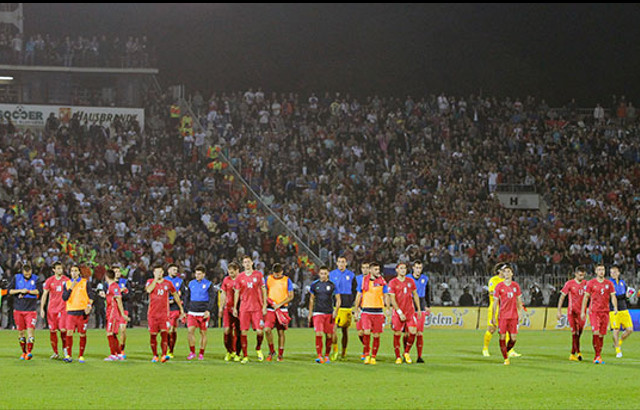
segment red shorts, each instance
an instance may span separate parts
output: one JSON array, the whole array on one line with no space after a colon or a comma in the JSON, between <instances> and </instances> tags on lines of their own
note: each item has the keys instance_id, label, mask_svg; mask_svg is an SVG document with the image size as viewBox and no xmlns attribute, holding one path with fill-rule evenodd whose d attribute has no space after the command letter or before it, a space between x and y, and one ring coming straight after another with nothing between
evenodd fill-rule
<instances>
[{"instance_id":1,"label":"red shorts","mask_svg":"<svg viewBox=\"0 0 640 410\"><path fill-rule=\"evenodd\" d=\"M209 321L208 317L206 320L204 316L198 316L190 314L188 314L187 317L187 327L190 328L194 327L199 329L203 331L206 331L208 327Z\"/></svg>"},{"instance_id":2,"label":"red shorts","mask_svg":"<svg viewBox=\"0 0 640 410\"><path fill-rule=\"evenodd\" d=\"M247 331L251 326L255 331L264 329L264 319L261 311L240 311L239 313L240 331Z\"/></svg>"},{"instance_id":3,"label":"red shorts","mask_svg":"<svg viewBox=\"0 0 640 410\"><path fill-rule=\"evenodd\" d=\"M329 334L333 334L334 330L334 323L332 314L313 314L312 319L315 333L319 332Z\"/></svg>"},{"instance_id":4,"label":"red shorts","mask_svg":"<svg viewBox=\"0 0 640 410\"><path fill-rule=\"evenodd\" d=\"M28 328L35 329L37 320L37 311L16 311L15 309L13 313L14 317L14 321L16 325L17 330L21 331Z\"/></svg>"},{"instance_id":5,"label":"red shorts","mask_svg":"<svg viewBox=\"0 0 640 410\"><path fill-rule=\"evenodd\" d=\"M274 328L282 330L286 330L288 329L288 325L284 325L280 323L277 319L275 311L271 310L267 310L267 313L264 318L264 327L267 328L273 329Z\"/></svg>"},{"instance_id":6,"label":"red shorts","mask_svg":"<svg viewBox=\"0 0 640 410\"><path fill-rule=\"evenodd\" d=\"M362 326L363 330L369 330L373 333L379 334L383 332L383 328L385 320L384 314L380 313L372 313L362 312L360 321L362 322Z\"/></svg>"},{"instance_id":7,"label":"red shorts","mask_svg":"<svg viewBox=\"0 0 640 410\"><path fill-rule=\"evenodd\" d=\"M82 334L86 333L87 325L89 319L89 315L69 315L68 313L65 327L68 333L70 331L72 332L76 331Z\"/></svg>"},{"instance_id":8,"label":"red shorts","mask_svg":"<svg viewBox=\"0 0 640 410\"><path fill-rule=\"evenodd\" d=\"M415 314L413 314L406 316L406 320L403 322L398 314L394 310L392 317L392 327L391 325L392 330L396 332L407 331L409 327L417 327L416 322Z\"/></svg>"},{"instance_id":9,"label":"red shorts","mask_svg":"<svg viewBox=\"0 0 640 410\"><path fill-rule=\"evenodd\" d=\"M235 316L233 316L233 308L225 307L222 313L222 324L223 328L226 328L239 327L239 318Z\"/></svg>"},{"instance_id":10,"label":"red shorts","mask_svg":"<svg viewBox=\"0 0 640 410\"><path fill-rule=\"evenodd\" d=\"M508 333L515 336L518 332L518 318L504 319L500 316L498 320L499 333L500 335Z\"/></svg>"},{"instance_id":11,"label":"red shorts","mask_svg":"<svg viewBox=\"0 0 640 410\"><path fill-rule=\"evenodd\" d=\"M580 312L568 312L567 316L567 320L569 325L573 332L577 332L583 330L585 326L586 322L586 317L584 321L581 318Z\"/></svg>"},{"instance_id":12,"label":"red shorts","mask_svg":"<svg viewBox=\"0 0 640 410\"><path fill-rule=\"evenodd\" d=\"M170 325L168 317L159 317L161 318L153 317L148 317L148 329L151 334L156 334L163 331L168 331Z\"/></svg>"},{"instance_id":13,"label":"red shorts","mask_svg":"<svg viewBox=\"0 0 640 410\"><path fill-rule=\"evenodd\" d=\"M425 325L426 319L426 312L416 312L415 319L416 317L416 324L417 332L424 332Z\"/></svg>"},{"instance_id":14,"label":"red shorts","mask_svg":"<svg viewBox=\"0 0 640 410\"><path fill-rule=\"evenodd\" d=\"M169 317L170 328L171 327L175 328L174 329L179 327L179 325L178 320L180 315L180 311L178 310L170 310Z\"/></svg>"},{"instance_id":15,"label":"red shorts","mask_svg":"<svg viewBox=\"0 0 640 410\"><path fill-rule=\"evenodd\" d=\"M590 323L593 332L598 332L602 336L606 335L608 329L609 323L609 312L593 312L589 315Z\"/></svg>"},{"instance_id":16,"label":"red shorts","mask_svg":"<svg viewBox=\"0 0 640 410\"><path fill-rule=\"evenodd\" d=\"M122 316L117 315L113 315L109 317L107 317L107 319L106 332L111 333L117 334L119 331L120 325L125 324L126 324L126 322Z\"/></svg>"},{"instance_id":17,"label":"red shorts","mask_svg":"<svg viewBox=\"0 0 640 410\"><path fill-rule=\"evenodd\" d=\"M54 332L58 330L66 330L66 326L67 316L66 309L58 312L53 312L49 310L47 312L47 320L50 331Z\"/></svg>"}]
</instances>

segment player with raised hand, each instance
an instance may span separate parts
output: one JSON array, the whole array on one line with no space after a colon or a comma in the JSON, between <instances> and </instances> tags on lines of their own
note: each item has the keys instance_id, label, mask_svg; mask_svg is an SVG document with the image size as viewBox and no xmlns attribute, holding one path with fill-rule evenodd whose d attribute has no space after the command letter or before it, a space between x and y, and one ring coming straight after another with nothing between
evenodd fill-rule
<instances>
[{"instance_id":1,"label":"player with raised hand","mask_svg":"<svg viewBox=\"0 0 640 410\"><path fill-rule=\"evenodd\" d=\"M62 299L64 284L70 279L64 273L62 262L55 262L53 265L53 271L54 275L50 277L45 281L40 306L40 315L45 318L45 306L47 306L46 312L46 316L50 334L50 341L53 352L51 359L59 359L58 340L57 331L59 331L63 349L63 351L66 343L66 308L64 300Z\"/></svg>"},{"instance_id":2,"label":"player with raised hand","mask_svg":"<svg viewBox=\"0 0 640 410\"><path fill-rule=\"evenodd\" d=\"M269 354L266 361L272 361L275 354L274 342L273 338L272 329L275 327L278 333L278 353L277 360L282 362L285 342L285 332L287 329L290 318L288 314L288 304L294 297L293 284L290 278L285 275L282 267L279 263L275 263L272 268L272 274L265 279L265 283L267 294L267 312L265 316L265 331L269 348Z\"/></svg>"},{"instance_id":3,"label":"player with raised hand","mask_svg":"<svg viewBox=\"0 0 640 410\"><path fill-rule=\"evenodd\" d=\"M574 278L566 282L563 287L558 302L558 306L557 319L560 320L562 316L562 306L566 297L569 297L567 316L567 320L572 332L572 349L568 360L575 361L581 361L582 357L580 349L580 338L585 326L585 321L581 317L581 311L582 303L586 290L586 283L585 279L586 270L584 266L578 266L574 272Z\"/></svg>"},{"instance_id":4,"label":"player with raised hand","mask_svg":"<svg viewBox=\"0 0 640 410\"><path fill-rule=\"evenodd\" d=\"M416 340L415 342L417 350L417 363L424 363L422 356L424 342L423 336L426 318L430 313L429 277L423 273L423 263L419 260L415 260L412 266L412 277L416 285L416 290L420 304L420 308L416 315Z\"/></svg>"},{"instance_id":5,"label":"player with raised hand","mask_svg":"<svg viewBox=\"0 0 640 410\"><path fill-rule=\"evenodd\" d=\"M318 363L329 363L330 359L329 355L331 348L333 332L335 328L334 324L334 320L340 307L341 302L340 295L335 292L335 284L329 280L329 269L324 266L319 269L318 277L320 278L311 284L309 290L310 294L309 305L309 323L313 325L315 333L315 341L317 358L314 360ZM323 333L325 336L325 354L323 358L322 349L323 345L322 340Z\"/></svg>"},{"instance_id":6,"label":"player with raised hand","mask_svg":"<svg viewBox=\"0 0 640 410\"><path fill-rule=\"evenodd\" d=\"M411 364L412 361L409 353L413 344L417 330L416 321L416 312L420 312L420 303L413 278L407 276L407 265L402 262L397 264L396 269L397 276L389 282L389 301L393 310L392 319L392 328L394 332L394 338L393 342L396 359L396 364L402 364L404 356L405 363ZM401 357L400 340L404 332L406 341L403 347L405 349Z\"/></svg>"},{"instance_id":7,"label":"player with raised hand","mask_svg":"<svg viewBox=\"0 0 640 410\"><path fill-rule=\"evenodd\" d=\"M595 269L596 277L587 282L585 293L582 304L581 311L581 319L586 321L586 313L587 305L589 305L589 318L593 333L592 339L595 355L594 360L594 364L604 364L601 355L604 337L606 334L609 323L609 299L613 307L613 314L617 315L617 303L615 287L612 282L605 278L605 266L601 264L597 264Z\"/></svg>"},{"instance_id":8,"label":"player with raised hand","mask_svg":"<svg viewBox=\"0 0 640 410\"><path fill-rule=\"evenodd\" d=\"M235 261L228 264L228 275L223 280L221 287L220 302L220 306L222 310L222 323L223 329L224 345L227 351L224 360L228 361L232 360L236 361L240 361L239 351L237 351L237 343L240 339L240 328L239 319L233 315L234 299L234 286L235 280L239 272L239 266Z\"/></svg>"},{"instance_id":9,"label":"player with raised hand","mask_svg":"<svg viewBox=\"0 0 640 410\"><path fill-rule=\"evenodd\" d=\"M617 358L622 358L621 344L630 336L633 331L633 324L632 319L628 310L628 305L627 300L629 288L623 279L620 278L620 271L619 267L614 265L610 267L610 274L611 280L614 285L617 302L617 315L613 311L613 306L610 302L610 320L613 340ZM620 336L620 327L624 328L624 332Z\"/></svg>"},{"instance_id":10,"label":"player with raised hand","mask_svg":"<svg viewBox=\"0 0 640 410\"><path fill-rule=\"evenodd\" d=\"M190 352L186 360L191 360L195 358L195 329L198 328L200 333L200 347L198 360L204 360L204 354L207 342L207 331L210 317L214 306L215 294L215 290L212 282L207 279L204 265L198 265L195 269L195 279L190 281L186 288L185 297L185 301L187 313L188 339Z\"/></svg>"},{"instance_id":11,"label":"player with raised hand","mask_svg":"<svg viewBox=\"0 0 640 410\"><path fill-rule=\"evenodd\" d=\"M246 364L249 360L247 352L247 332L251 326L257 335L256 353L259 361L264 361L264 356L261 350L261 345L263 340L264 318L266 311L267 295L262 272L253 269L253 262L250 256L243 256L242 261L244 271L239 274L236 278L234 286L234 302L233 315L239 318L241 333L241 341L243 356L241 363Z\"/></svg>"},{"instance_id":12,"label":"player with raised hand","mask_svg":"<svg viewBox=\"0 0 640 410\"><path fill-rule=\"evenodd\" d=\"M67 318L67 322L65 327L67 331L64 361L68 363L72 362L73 333L77 331L79 335L79 350L78 363L85 363L84 354L87 340L86 333L87 325L92 308L93 301L95 297L94 293L86 277L81 277L81 271L79 265L73 265L70 270L71 278L65 284L63 291L63 298L66 302Z\"/></svg>"},{"instance_id":13,"label":"player with raised hand","mask_svg":"<svg viewBox=\"0 0 640 410\"><path fill-rule=\"evenodd\" d=\"M522 293L518 283L512 281L513 275L513 269L510 264L506 264L501 268L504 280L497 284L494 291L494 300L493 311L491 312L492 326L496 327L496 317L499 317L498 326L501 351L503 355L505 366L510 364L508 353L513 348L516 343L517 338L519 314L524 308L522 300ZM510 341L506 340L507 332L510 336Z\"/></svg>"},{"instance_id":14,"label":"player with raised hand","mask_svg":"<svg viewBox=\"0 0 640 410\"><path fill-rule=\"evenodd\" d=\"M152 362L165 362L171 358L167 355L168 345L169 315L169 295L173 296L180 311L179 320L184 316L184 310L176 289L171 282L164 278L164 270L161 264L156 264L153 269L153 279L149 279L146 284L145 289L149 296L148 314L147 314L151 348L153 355ZM161 344L162 358L159 360L157 346L157 334L161 332Z\"/></svg>"},{"instance_id":15,"label":"player with raised hand","mask_svg":"<svg viewBox=\"0 0 640 410\"><path fill-rule=\"evenodd\" d=\"M364 363L366 364L375 365L377 353L380 345L380 335L382 334L385 320L385 314L384 310L388 308L388 301L386 296L388 292L388 286L380 271L380 264L376 262L372 262L369 266L370 274L363 278L362 288L358 291L355 304L356 308L356 317L363 321L362 325L364 332L364 346L363 353L366 357ZM374 340L370 349L370 345L372 336Z\"/></svg>"},{"instance_id":16,"label":"player with raised hand","mask_svg":"<svg viewBox=\"0 0 640 410\"><path fill-rule=\"evenodd\" d=\"M31 360L33 356L32 352L35 340L35 329L37 318L38 297L41 292L38 282L37 276L32 274L32 268L30 264L25 264L22 268L22 273L17 273L12 279L9 289L9 294L14 296L14 309L13 313L14 319L19 336L19 341L22 351L20 358L22 360ZM28 338L25 338L25 331Z\"/></svg>"}]
</instances>

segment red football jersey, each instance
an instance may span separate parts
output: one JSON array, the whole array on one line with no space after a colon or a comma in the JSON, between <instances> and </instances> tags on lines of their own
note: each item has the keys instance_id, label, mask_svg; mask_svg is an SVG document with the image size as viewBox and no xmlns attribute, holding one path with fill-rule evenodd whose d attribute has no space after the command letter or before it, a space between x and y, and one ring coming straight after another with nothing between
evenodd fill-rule
<instances>
[{"instance_id":1,"label":"red football jersey","mask_svg":"<svg viewBox=\"0 0 640 410\"><path fill-rule=\"evenodd\" d=\"M605 279L601 283L595 278L587 282L586 288L586 292L591 295L590 305L589 307L591 312L609 312L609 303L611 299L611 293L615 294L615 288L611 280Z\"/></svg>"},{"instance_id":2,"label":"red football jersey","mask_svg":"<svg viewBox=\"0 0 640 410\"><path fill-rule=\"evenodd\" d=\"M64 288L64 284L70 279L63 274L59 280L55 279L55 275L50 277L46 280L44 284L43 289L49 291L48 310L50 312L60 312L66 310L66 302L62 298Z\"/></svg>"},{"instance_id":3,"label":"red football jersey","mask_svg":"<svg viewBox=\"0 0 640 410\"><path fill-rule=\"evenodd\" d=\"M234 305L234 290L235 280L230 277L231 276L226 276L223 280L221 287L221 291L225 292L226 297L226 301L225 308L232 309Z\"/></svg>"},{"instance_id":4,"label":"red football jersey","mask_svg":"<svg viewBox=\"0 0 640 410\"><path fill-rule=\"evenodd\" d=\"M148 317L159 319L169 318L169 294L177 292L171 281L165 279L161 282L156 284L153 290L149 295ZM154 279L148 279L146 286L150 285Z\"/></svg>"},{"instance_id":5,"label":"red football jersey","mask_svg":"<svg viewBox=\"0 0 640 410\"><path fill-rule=\"evenodd\" d=\"M570 279L572 280L567 281L561 291L563 294L568 295L568 312L580 313L582 304L584 297L587 283L584 279L579 283L574 279Z\"/></svg>"},{"instance_id":6,"label":"red football jersey","mask_svg":"<svg viewBox=\"0 0 640 410\"><path fill-rule=\"evenodd\" d=\"M249 275L244 272L240 273L236 278L234 288L240 290L240 310L246 312L261 311L263 306L262 296L262 289L265 285L262 273L258 271L254 271Z\"/></svg>"},{"instance_id":7,"label":"red football jersey","mask_svg":"<svg viewBox=\"0 0 640 410\"><path fill-rule=\"evenodd\" d=\"M397 277L390 281L388 285L390 294L394 294L399 308L403 311L404 315L408 317L415 314L415 305L413 299L413 293L416 289L415 281L411 277L406 277L404 281L400 281Z\"/></svg>"},{"instance_id":8,"label":"red football jersey","mask_svg":"<svg viewBox=\"0 0 640 410\"><path fill-rule=\"evenodd\" d=\"M507 286L505 282L501 282L494 288L494 298L499 299L499 310L498 314L500 319L519 319L518 311L517 298L522 294L519 285L513 281Z\"/></svg>"},{"instance_id":9,"label":"red football jersey","mask_svg":"<svg viewBox=\"0 0 640 410\"><path fill-rule=\"evenodd\" d=\"M118 283L114 282L115 283L110 284L107 290L106 295L106 317L121 317L117 304L114 299L114 297L122 297L122 292Z\"/></svg>"}]
</instances>

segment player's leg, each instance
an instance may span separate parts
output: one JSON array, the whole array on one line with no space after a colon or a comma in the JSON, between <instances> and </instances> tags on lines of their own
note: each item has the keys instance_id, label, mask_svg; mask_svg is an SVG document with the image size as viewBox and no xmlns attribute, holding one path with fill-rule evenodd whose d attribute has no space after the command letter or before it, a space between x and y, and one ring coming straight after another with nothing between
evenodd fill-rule
<instances>
[{"instance_id":1,"label":"player's leg","mask_svg":"<svg viewBox=\"0 0 640 410\"><path fill-rule=\"evenodd\" d=\"M124 320L118 324L117 329L115 334L114 334L117 345L118 356L120 360L126 359L126 355L124 351L125 342L124 342L126 331L127 324Z\"/></svg>"},{"instance_id":2,"label":"player's leg","mask_svg":"<svg viewBox=\"0 0 640 410\"><path fill-rule=\"evenodd\" d=\"M376 360L377 354L380 344L380 336L382 333L385 319L383 315L374 315L372 321L371 331L373 338L372 343L370 364L376 364Z\"/></svg>"},{"instance_id":3,"label":"player's leg","mask_svg":"<svg viewBox=\"0 0 640 410\"><path fill-rule=\"evenodd\" d=\"M619 335L618 343L616 349L617 357L622 357L621 345L633 332L633 322L628 310L618 312L617 319L617 324L619 325L618 332L621 326L624 330L621 335Z\"/></svg>"},{"instance_id":4,"label":"player's leg","mask_svg":"<svg viewBox=\"0 0 640 410\"><path fill-rule=\"evenodd\" d=\"M161 339L161 351L162 355L161 358L161 362L165 362L169 360L170 358L167 353L168 353L168 326L162 328L160 333Z\"/></svg>"},{"instance_id":5,"label":"player's leg","mask_svg":"<svg viewBox=\"0 0 640 410\"><path fill-rule=\"evenodd\" d=\"M285 329L283 326L282 328L278 327L277 332L278 330L278 346L279 344L278 351L278 361L282 361L284 352L285 342Z\"/></svg>"},{"instance_id":6,"label":"player's leg","mask_svg":"<svg viewBox=\"0 0 640 410\"><path fill-rule=\"evenodd\" d=\"M612 336L614 349L616 349L617 357L621 357L619 346L620 323L617 322L617 318L614 312L609 312L609 317L611 334Z\"/></svg>"},{"instance_id":7,"label":"player's leg","mask_svg":"<svg viewBox=\"0 0 640 410\"><path fill-rule=\"evenodd\" d=\"M323 333L322 331L318 331L320 327L314 324L315 336L316 360L315 358L316 363L324 363L323 352ZM325 334L328 339L329 334Z\"/></svg>"},{"instance_id":8,"label":"player's leg","mask_svg":"<svg viewBox=\"0 0 640 410\"><path fill-rule=\"evenodd\" d=\"M267 357L267 361L271 361L272 360L274 355L275 355L275 351L273 338L272 329L271 327L265 326L264 330L267 340L269 349L269 353Z\"/></svg>"},{"instance_id":9,"label":"player's leg","mask_svg":"<svg viewBox=\"0 0 640 410\"><path fill-rule=\"evenodd\" d=\"M261 346L264 338L264 317L262 316L262 312L253 312L252 317L252 326L256 333L256 354L259 362L264 360L264 356L261 350Z\"/></svg>"},{"instance_id":10,"label":"player's leg","mask_svg":"<svg viewBox=\"0 0 640 410\"><path fill-rule=\"evenodd\" d=\"M363 356L365 357L364 362L365 364L369 364L370 360L370 350L371 330L371 326L370 315L366 313L362 313L361 318L363 330Z\"/></svg>"},{"instance_id":11,"label":"player's leg","mask_svg":"<svg viewBox=\"0 0 640 410\"><path fill-rule=\"evenodd\" d=\"M402 364L402 358L400 354L400 340L402 336L402 332L400 331L395 331L395 327L394 329L393 328L394 332L393 342L394 352L396 359L395 363L398 364Z\"/></svg>"},{"instance_id":12,"label":"player's leg","mask_svg":"<svg viewBox=\"0 0 640 410\"><path fill-rule=\"evenodd\" d=\"M493 306L494 305L490 304L488 309L487 320L487 329L484 335L483 344L483 350L482 352L483 356L488 357L490 356L489 349L489 345L492 338L493 334L496 330L492 323L492 316L491 318ZM497 312L496 315L497 317Z\"/></svg>"},{"instance_id":13,"label":"player's leg","mask_svg":"<svg viewBox=\"0 0 640 410\"><path fill-rule=\"evenodd\" d=\"M15 324L18 331L18 336L19 344L21 348L22 352L20 357L21 361L26 359L26 324L23 317L19 311L14 310L13 315Z\"/></svg>"},{"instance_id":14,"label":"player's leg","mask_svg":"<svg viewBox=\"0 0 640 410\"><path fill-rule=\"evenodd\" d=\"M126 355L124 353L126 345L127 335L127 324L125 321L120 327L119 337L120 341L120 348L119 350L123 353L121 353L126 359ZM125 310L125 315L129 316L129 312Z\"/></svg>"},{"instance_id":15,"label":"player's leg","mask_svg":"<svg viewBox=\"0 0 640 410\"><path fill-rule=\"evenodd\" d=\"M248 348L248 340L247 342L248 331L251 325L251 317L250 312L240 311L239 315L240 331L240 335L242 354L242 364L248 362L248 356L247 352Z\"/></svg>"},{"instance_id":16,"label":"player's leg","mask_svg":"<svg viewBox=\"0 0 640 410\"><path fill-rule=\"evenodd\" d=\"M49 359L59 359L58 343L58 339L57 334L59 327L60 313L54 313L47 311L47 320L50 336L50 343L53 353Z\"/></svg>"},{"instance_id":17,"label":"player's leg","mask_svg":"<svg viewBox=\"0 0 640 410\"><path fill-rule=\"evenodd\" d=\"M596 314L598 313L591 312L590 317L590 321L592 328L593 335L592 336L592 343L594 350L594 363L597 364L601 363L601 357L600 359L601 349L600 343L601 339L601 332L602 322L601 324L602 315ZM608 312L606 316L608 320ZM605 326L609 325L607 323Z\"/></svg>"},{"instance_id":18,"label":"player's leg","mask_svg":"<svg viewBox=\"0 0 640 410\"><path fill-rule=\"evenodd\" d=\"M207 323L205 320L204 322L200 327L200 349L198 359L200 360L204 360L204 355L207 343Z\"/></svg>"},{"instance_id":19,"label":"player's leg","mask_svg":"<svg viewBox=\"0 0 640 410\"><path fill-rule=\"evenodd\" d=\"M504 364L506 365L510 364L508 356L507 344L506 339L507 330L506 325L506 320L502 319L499 319L498 327L499 337L500 349L504 359Z\"/></svg>"},{"instance_id":20,"label":"player's leg","mask_svg":"<svg viewBox=\"0 0 640 410\"><path fill-rule=\"evenodd\" d=\"M189 316L188 319L189 324L188 325L188 341L190 353L187 357L187 360L192 360L196 357L195 348L195 332L196 326L192 323L191 322L191 316Z\"/></svg>"},{"instance_id":21,"label":"player's leg","mask_svg":"<svg viewBox=\"0 0 640 410\"><path fill-rule=\"evenodd\" d=\"M410 356L410 352L416 337L417 331L417 327L413 326L409 326L408 328L408 332L405 332L406 338L407 339L405 347L404 356L405 362L410 364L412 361Z\"/></svg>"}]
</instances>

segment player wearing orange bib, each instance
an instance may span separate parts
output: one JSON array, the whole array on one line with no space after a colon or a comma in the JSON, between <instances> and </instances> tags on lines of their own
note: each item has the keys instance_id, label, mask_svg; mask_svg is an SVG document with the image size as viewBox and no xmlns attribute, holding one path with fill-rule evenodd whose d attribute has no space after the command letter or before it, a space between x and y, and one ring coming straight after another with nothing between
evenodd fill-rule
<instances>
[{"instance_id":1,"label":"player wearing orange bib","mask_svg":"<svg viewBox=\"0 0 640 410\"><path fill-rule=\"evenodd\" d=\"M363 353L366 357L364 363L374 365L376 364L376 358L380 343L380 335L383 331L385 318L384 311L388 306L388 301L386 296L388 289L385 279L381 276L380 265L376 261L369 264L370 275L363 277L362 288L358 290L355 303L356 315L362 322L363 332L363 344L364 346ZM370 349L370 340L373 335L373 342Z\"/></svg>"},{"instance_id":2,"label":"player wearing orange bib","mask_svg":"<svg viewBox=\"0 0 640 410\"><path fill-rule=\"evenodd\" d=\"M265 279L265 284L267 292L267 313L265 316L265 330L270 352L267 357L267 361L272 361L275 351L272 330L275 327L278 333L278 340L279 344L277 361L282 361L285 341L285 331L288 327L290 319L288 313L288 303L294 298L293 288L293 284L290 278L284 275L282 266L277 263L272 266L272 274Z\"/></svg>"}]
</instances>

